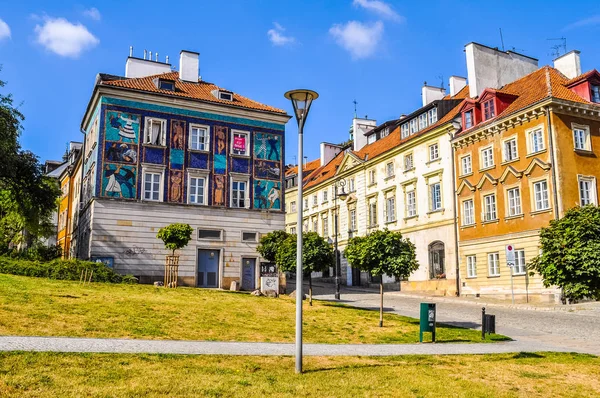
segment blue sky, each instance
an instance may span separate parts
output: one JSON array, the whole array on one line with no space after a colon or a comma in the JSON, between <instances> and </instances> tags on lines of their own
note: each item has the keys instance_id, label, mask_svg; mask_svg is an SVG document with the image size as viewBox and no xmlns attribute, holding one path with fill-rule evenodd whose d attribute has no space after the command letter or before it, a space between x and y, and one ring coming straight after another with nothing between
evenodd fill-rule
<instances>
[{"instance_id":1,"label":"blue sky","mask_svg":"<svg viewBox=\"0 0 600 398\"><path fill-rule=\"evenodd\" d=\"M156 2L152 1L97 1L88 3L64 1L0 1L0 79L8 81L5 91L12 92L26 118L21 144L38 154L42 160L60 158L68 141L82 139L79 126L98 71L122 75L130 44L134 47L134 55L141 56L144 48L159 53L162 60L167 54L176 65L180 49L200 51L200 66L203 79L259 101L291 111L291 106L282 95L287 90L302 87L316 90L321 96L314 104L305 130L305 153L310 159L317 158L319 141L340 142L346 140L353 113L353 100L358 101L358 114L382 122L415 110L421 103L420 88L424 81L439 85L442 75L445 86L450 75L466 75L463 47L472 41L492 46L501 46L498 28L502 28L505 47L540 59L540 65L552 63L551 46L557 43L547 38L567 37L567 50L581 49L582 69L600 68L600 4L596 1L580 1L571 10L564 2L548 1L482 3L477 7L471 2L449 1L336 0L326 1L249 0ZM292 120L287 126L286 163L294 163L296 151L296 123Z\"/></svg>"}]
</instances>

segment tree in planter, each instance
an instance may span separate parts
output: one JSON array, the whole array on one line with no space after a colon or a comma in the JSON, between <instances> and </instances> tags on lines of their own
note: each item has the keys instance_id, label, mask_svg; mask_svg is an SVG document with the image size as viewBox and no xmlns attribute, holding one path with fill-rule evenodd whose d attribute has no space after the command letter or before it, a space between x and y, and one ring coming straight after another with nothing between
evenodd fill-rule
<instances>
[{"instance_id":1,"label":"tree in planter","mask_svg":"<svg viewBox=\"0 0 600 398\"><path fill-rule=\"evenodd\" d=\"M160 228L157 234L157 238L163 241L166 249L172 251L172 255L166 257L165 270L165 286L170 287L172 286L177 287L178 265L179 256L174 255L176 250L184 248L190 242L193 231L193 229L189 224L175 223L170 225Z\"/></svg>"},{"instance_id":2,"label":"tree in planter","mask_svg":"<svg viewBox=\"0 0 600 398\"><path fill-rule=\"evenodd\" d=\"M529 269L538 273L542 276L544 286L560 286L566 299L573 300L579 300L585 298L600 299L600 207L592 205L570 209L561 219L551 221L549 227L542 228L540 235L541 253L528 264Z\"/></svg>"},{"instance_id":3,"label":"tree in planter","mask_svg":"<svg viewBox=\"0 0 600 398\"><path fill-rule=\"evenodd\" d=\"M309 304L312 305L312 283L311 272L320 272L334 265L334 260L333 249L329 243L315 232L307 232L303 234L303 249L302 258L304 275L308 277L309 285ZM293 234L289 234L279 247L276 253L276 261L282 271L287 272L296 272L297 239L297 235ZM301 297L302 287L296 286L296 298Z\"/></svg>"},{"instance_id":4,"label":"tree in planter","mask_svg":"<svg viewBox=\"0 0 600 398\"><path fill-rule=\"evenodd\" d=\"M413 272L418 269L419 265L416 259L414 244L409 240L402 237L401 233L397 232L393 232L386 229L376 231L364 237L355 237L350 239L344 254L351 266L370 273L371 275L380 277L380 317L379 326L383 327L383 275L395 276L399 278L407 277Z\"/></svg>"}]
</instances>

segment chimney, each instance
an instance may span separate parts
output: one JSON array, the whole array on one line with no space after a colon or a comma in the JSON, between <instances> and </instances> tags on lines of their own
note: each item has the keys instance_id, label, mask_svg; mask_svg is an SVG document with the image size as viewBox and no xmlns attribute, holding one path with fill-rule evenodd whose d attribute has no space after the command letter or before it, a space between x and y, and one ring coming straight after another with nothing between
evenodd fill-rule
<instances>
[{"instance_id":1,"label":"chimney","mask_svg":"<svg viewBox=\"0 0 600 398\"><path fill-rule=\"evenodd\" d=\"M133 56L133 47L130 47L130 54L126 61L125 72L125 77L130 78L136 78L157 75L171 72L171 66L168 62L164 63L158 61L158 53L156 53L157 57L156 61L152 60L151 51L149 55L147 50L144 50L144 58L138 58Z\"/></svg>"},{"instance_id":2,"label":"chimney","mask_svg":"<svg viewBox=\"0 0 600 398\"><path fill-rule=\"evenodd\" d=\"M436 87L428 86L425 81L422 90L422 100L423 106L427 105L432 102L436 100L442 99L445 95L445 89Z\"/></svg>"},{"instance_id":3,"label":"chimney","mask_svg":"<svg viewBox=\"0 0 600 398\"><path fill-rule=\"evenodd\" d=\"M449 80L450 94L451 97L455 96L455 95L467 85L467 79L463 77L455 76L450 76Z\"/></svg>"},{"instance_id":4,"label":"chimney","mask_svg":"<svg viewBox=\"0 0 600 398\"><path fill-rule=\"evenodd\" d=\"M502 51L473 42L466 45L465 48L469 87L469 95L473 98L479 96L487 88L497 89L522 77L538 69L538 60L512 51Z\"/></svg>"},{"instance_id":5,"label":"chimney","mask_svg":"<svg viewBox=\"0 0 600 398\"><path fill-rule=\"evenodd\" d=\"M568 78L571 79L581 75L580 52L581 51L575 50L569 52L557 58L553 61L554 65L554 68L558 70Z\"/></svg>"},{"instance_id":6,"label":"chimney","mask_svg":"<svg viewBox=\"0 0 600 398\"><path fill-rule=\"evenodd\" d=\"M342 149L342 147L331 143L321 142L320 145L320 166L324 166L332 160Z\"/></svg>"},{"instance_id":7,"label":"chimney","mask_svg":"<svg viewBox=\"0 0 600 398\"><path fill-rule=\"evenodd\" d=\"M182 50L180 54L179 76L181 80L191 82L198 83L199 73L199 53Z\"/></svg>"},{"instance_id":8,"label":"chimney","mask_svg":"<svg viewBox=\"0 0 600 398\"><path fill-rule=\"evenodd\" d=\"M354 151L358 151L367 145L368 140L365 134L374 129L377 125L377 121L365 118L364 119L358 118L354 118L352 128L354 140L353 141Z\"/></svg>"}]
</instances>

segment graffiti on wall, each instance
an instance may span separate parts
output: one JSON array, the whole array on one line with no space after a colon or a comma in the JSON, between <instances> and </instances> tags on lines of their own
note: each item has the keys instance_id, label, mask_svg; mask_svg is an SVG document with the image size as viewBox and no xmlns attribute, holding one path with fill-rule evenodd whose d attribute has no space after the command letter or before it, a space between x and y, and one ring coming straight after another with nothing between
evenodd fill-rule
<instances>
[{"instance_id":1,"label":"graffiti on wall","mask_svg":"<svg viewBox=\"0 0 600 398\"><path fill-rule=\"evenodd\" d=\"M132 143L137 144L138 142L141 116L133 114L114 111L106 111L105 132L105 140Z\"/></svg>"},{"instance_id":2,"label":"graffiti on wall","mask_svg":"<svg viewBox=\"0 0 600 398\"><path fill-rule=\"evenodd\" d=\"M254 179L254 208L258 209L279 210L281 209L281 186L280 182L276 182L263 180Z\"/></svg>"},{"instance_id":3,"label":"graffiti on wall","mask_svg":"<svg viewBox=\"0 0 600 398\"><path fill-rule=\"evenodd\" d=\"M106 197L118 198L135 199L136 197L136 167L117 164L105 164L104 166L102 184L102 195Z\"/></svg>"},{"instance_id":4,"label":"graffiti on wall","mask_svg":"<svg viewBox=\"0 0 600 398\"><path fill-rule=\"evenodd\" d=\"M255 159L273 160L279 162L281 159L281 136L275 134L259 133L254 133L254 155Z\"/></svg>"}]
</instances>

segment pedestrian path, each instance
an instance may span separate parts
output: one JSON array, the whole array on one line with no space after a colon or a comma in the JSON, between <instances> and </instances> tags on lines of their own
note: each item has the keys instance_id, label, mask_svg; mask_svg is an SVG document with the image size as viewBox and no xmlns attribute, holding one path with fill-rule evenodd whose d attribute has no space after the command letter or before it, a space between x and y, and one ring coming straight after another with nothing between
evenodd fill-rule
<instances>
[{"instance_id":1,"label":"pedestrian path","mask_svg":"<svg viewBox=\"0 0 600 398\"><path fill-rule=\"evenodd\" d=\"M295 347L293 343L231 342L155 340L113 339L47 337L0 336L0 351L72 352L83 353L123 353L225 355L291 356L295 354ZM406 355L444 355L467 354L488 354L524 352L585 352L541 343L511 341L495 343L458 343L384 344L304 344L304 355L311 356L383 356Z\"/></svg>"}]
</instances>

